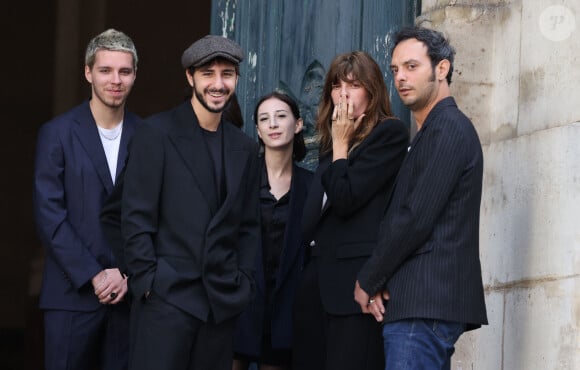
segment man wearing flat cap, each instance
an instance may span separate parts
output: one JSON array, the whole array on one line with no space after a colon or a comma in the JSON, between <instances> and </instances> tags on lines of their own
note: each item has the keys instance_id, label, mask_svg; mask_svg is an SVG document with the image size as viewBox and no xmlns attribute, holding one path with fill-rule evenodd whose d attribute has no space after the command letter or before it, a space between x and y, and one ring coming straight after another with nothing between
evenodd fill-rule
<instances>
[{"instance_id":1,"label":"man wearing flat cap","mask_svg":"<svg viewBox=\"0 0 580 370\"><path fill-rule=\"evenodd\" d=\"M209 35L195 42L183 52L181 61L187 80L193 90L192 98L173 109L150 117L134 137L130 150L124 181L121 222L125 245L124 249L131 291L133 296L131 338L132 347L130 369L215 370L232 368L232 338L236 317L251 299L253 287L253 267L259 244L259 222L257 144L233 125L225 122L222 114L235 91L243 52L239 45L226 38Z\"/></svg>"}]
</instances>

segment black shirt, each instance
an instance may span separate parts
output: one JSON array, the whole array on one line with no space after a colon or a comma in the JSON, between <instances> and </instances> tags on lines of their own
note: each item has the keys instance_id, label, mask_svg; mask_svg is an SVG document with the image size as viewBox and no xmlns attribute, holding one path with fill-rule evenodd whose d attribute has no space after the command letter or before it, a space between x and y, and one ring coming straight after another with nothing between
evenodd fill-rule
<instances>
[{"instance_id":1,"label":"black shirt","mask_svg":"<svg viewBox=\"0 0 580 370\"><path fill-rule=\"evenodd\" d=\"M264 164L262 169L260 191L261 218L262 234L263 262L267 296L267 303L271 304L272 293L276 283L276 277L280 259L283 252L285 230L289 213L289 207L290 191L283 196L278 201L270 192L270 186L268 180L267 170Z\"/></svg>"},{"instance_id":2,"label":"black shirt","mask_svg":"<svg viewBox=\"0 0 580 370\"><path fill-rule=\"evenodd\" d=\"M219 205L221 205L225 199L227 193L226 190L224 169L223 160L223 130L220 123L216 131L211 131L201 128L208 150L214 166L214 174L215 182L218 188L218 193Z\"/></svg>"}]
</instances>

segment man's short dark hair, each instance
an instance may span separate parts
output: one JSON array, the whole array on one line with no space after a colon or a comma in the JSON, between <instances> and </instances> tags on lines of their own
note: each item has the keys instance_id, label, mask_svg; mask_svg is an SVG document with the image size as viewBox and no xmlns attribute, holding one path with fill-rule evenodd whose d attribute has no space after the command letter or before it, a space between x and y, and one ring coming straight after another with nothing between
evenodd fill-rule
<instances>
[{"instance_id":1,"label":"man's short dark hair","mask_svg":"<svg viewBox=\"0 0 580 370\"><path fill-rule=\"evenodd\" d=\"M202 65L196 67L192 66L188 67L187 69L193 77L195 71L201 69L205 67L210 66L216 63L229 63L233 65L236 73L239 77L240 73L240 68L239 64L232 63L230 60L224 58L218 57L215 58L210 60Z\"/></svg>"},{"instance_id":2,"label":"man's short dark hair","mask_svg":"<svg viewBox=\"0 0 580 370\"><path fill-rule=\"evenodd\" d=\"M449 44L449 42L442 33L431 29L415 26L410 27L406 27L395 34L394 41L394 45L391 51L391 55L396 46L401 42L413 38L425 44L428 50L427 52L433 68L442 60L448 60L450 64L450 68L446 77L448 84L451 84L452 75L454 68L453 64L454 62L455 49Z\"/></svg>"}]
</instances>

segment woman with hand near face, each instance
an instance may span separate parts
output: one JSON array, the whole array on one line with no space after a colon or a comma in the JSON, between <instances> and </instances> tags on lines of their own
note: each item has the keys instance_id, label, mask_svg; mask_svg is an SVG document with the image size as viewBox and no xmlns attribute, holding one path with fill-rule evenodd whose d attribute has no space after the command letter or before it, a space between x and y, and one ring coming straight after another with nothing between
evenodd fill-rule
<instances>
[{"instance_id":1,"label":"woman with hand near face","mask_svg":"<svg viewBox=\"0 0 580 370\"><path fill-rule=\"evenodd\" d=\"M339 55L333 60L326 76L320 104L317 125L320 147L319 165L314 177L304 209L303 232L309 245L307 254L311 256L304 272L295 307L293 358L293 368L299 370L315 369L320 370L383 370L384 363L381 327L371 315L363 314L359 305L354 301L353 292L357 274L376 246L378 229L393 183L406 152L409 136L406 126L392 115L387 90L379 66L366 52L355 51Z\"/></svg>"},{"instance_id":2,"label":"woman with hand near face","mask_svg":"<svg viewBox=\"0 0 580 370\"><path fill-rule=\"evenodd\" d=\"M254 114L260 144L263 148L260 190L262 245L256 264L256 296L250 306L239 318L236 336L233 370L246 370L251 362L257 363L260 370L290 370L292 326L292 309L296 290L302 270L304 257L304 246L301 230L301 218L304 203L313 173L295 164L304 158L306 149L302 132L303 124L297 103L287 95L277 92L273 92L263 97L258 101Z\"/></svg>"}]
</instances>

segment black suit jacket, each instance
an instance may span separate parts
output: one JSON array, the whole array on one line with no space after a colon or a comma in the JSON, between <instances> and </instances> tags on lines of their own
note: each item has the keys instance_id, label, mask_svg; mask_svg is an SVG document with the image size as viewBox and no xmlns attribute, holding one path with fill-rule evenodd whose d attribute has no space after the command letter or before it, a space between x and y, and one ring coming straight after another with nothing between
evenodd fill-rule
<instances>
[{"instance_id":1,"label":"black suit jacket","mask_svg":"<svg viewBox=\"0 0 580 370\"><path fill-rule=\"evenodd\" d=\"M405 155L409 140L408 130L400 120L390 119L378 124L366 139L350 153L348 158L332 162L332 153L321 158L306 202L303 221L305 236L315 244L311 251L313 258L318 258L318 270L320 293L325 311L332 314L340 315L361 313L360 308L353 299L353 289L358 271L373 251L377 243L379 223L400 165ZM327 195L327 202L322 209L324 191Z\"/></svg>"},{"instance_id":2,"label":"black suit jacket","mask_svg":"<svg viewBox=\"0 0 580 370\"><path fill-rule=\"evenodd\" d=\"M381 227L379 246L359 274L360 286L371 295L383 289L386 283L391 296L386 311L385 322L409 318L437 319L465 323L471 329L487 323L479 254L479 219L482 184L483 158L481 146L476 132L471 122L458 108L453 98L449 97L439 102L429 114L423 126L411 143L410 150L401 167L390 204Z\"/></svg>"},{"instance_id":3,"label":"black suit jacket","mask_svg":"<svg viewBox=\"0 0 580 370\"><path fill-rule=\"evenodd\" d=\"M95 120L92 115L88 100L42 126L39 132L36 153L33 194L35 218L40 238L47 251L45 261L40 301L40 308L76 311L93 311L101 306L90 281L102 269L117 267L117 263L102 232L99 217L102 205L113 189L113 182ZM117 177L125 162L128 142L141 121L136 115L125 112L117 165Z\"/></svg>"},{"instance_id":4,"label":"black suit jacket","mask_svg":"<svg viewBox=\"0 0 580 370\"><path fill-rule=\"evenodd\" d=\"M288 219L284 234L284 243L276 276L276 284L273 294L273 302L271 322L271 334L272 346L276 348L290 348L292 341L292 315L293 305L304 262L304 241L301 230L301 223L304 204L312 178L312 172L298 166L294 165L291 183ZM261 249L256 258L256 297L239 318L236 336L235 351L249 355L258 356L261 352L266 301L266 285L263 262L263 254Z\"/></svg>"},{"instance_id":5,"label":"black suit jacket","mask_svg":"<svg viewBox=\"0 0 580 370\"><path fill-rule=\"evenodd\" d=\"M121 229L121 218L122 196L124 184L124 177L125 171L123 167L123 171L118 176L111 194L107 198L104 203L100 213L100 220L103 233L117 262L117 266L124 275L128 276L127 265L125 261L124 248L124 240Z\"/></svg>"},{"instance_id":6,"label":"black suit jacket","mask_svg":"<svg viewBox=\"0 0 580 370\"><path fill-rule=\"evenodd\" d=\"M223 158L227 195L221 206L211 157L196 116L189 100L174 109L151 117L135 135L132 141L124 178L121 224L125 245L125 256L133 298L141 299L147 291L151 291L165 301L202 320L207 320L211 311L216 322L221 322L238 314L245 308L252 295L254 262L260 241L259 216L257 143L231 124L221 122L223 133Z\"/></svg>"}]
</instances>

